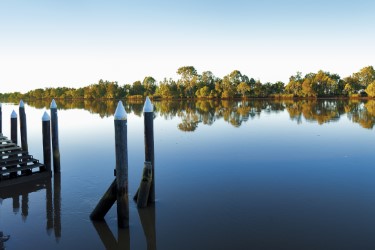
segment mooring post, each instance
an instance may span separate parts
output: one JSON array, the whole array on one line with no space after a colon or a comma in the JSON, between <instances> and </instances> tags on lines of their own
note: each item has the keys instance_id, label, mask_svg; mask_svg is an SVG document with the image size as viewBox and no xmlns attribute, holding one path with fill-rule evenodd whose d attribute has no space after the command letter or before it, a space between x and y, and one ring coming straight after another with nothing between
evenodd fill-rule
<instances>
[{"instance_id":1,"label":"mooring post","mask_svg":"<svg viewBox=\"0 0 375 250\"><path fill-rule=\"evenodd\" d=\"M2 135L2 105L0 102L0 135Z\"/></svg>"},{"instance_id":2,"label":"mooring post","mask_svg":"<svg viewBox=\"0 0 375 250\"><path fill-rule=\"evenodd\" d=\"M148 197L148 202L152 203L155 202L155 169L154 164L155 166L154 159L154 143L153 120L153 106L148 96L146 99L144 106L144 131L145 153L145 162L150 162L152 170L151 169L152 175L152 177L151 186ZM136 193L133 198L136 202L138 200L139 192L139 187Z\"/></svg>"},{"instance_id":3,"label":"mooring post","mask_svg":"<svg viewBox=\"0 0 375 250\"><path fill-rule=\"evenodd\" d=\"M18 139L17 128L17 113L13 110L11 114L11 139L13 143L18 144L17 137Z\"/></svg>"},{"instance_id":4,"label":"mooring post","mask_svg":"<svg viewBox=\"0 0 375 250\"><path fill-rule=\"evenodd\" d=\"M129 214L128 191L128 162L127 139L127 115L124 107L121 100L119 101L114 116L115 138L116 171L117 197L117 206L118 228L127 228L129 225Z\"/></svg>"},{"instance_id":5,"label":"mooring post","mask_svg":"<svg viewBox=\"0 0 375 250\"><path fill-rule=\"evenodd\" d=\"M23 100L21 100L19 104L19 108L20 126L21 144L22 150L25 151L27 152L22 155L27 155L28 153L27 131L27 126L25 109ZM28 170L22 170L21 173L25 174L29 174L32 172L29 168ZM27 161L26 159L22 161ZM23 164L23 166L25 165L27 164Z\"/></svg>"},{"instance_id":6,"label":"mooring post","mask_svg":"<svg viewBox=\"0 0 375 250\"><path fill-rule=\"evenodd\" d=\"M17 123L17 115L15 111L13 110L11 114L11 141L17 145L18 143ZM10 175L10 177L15 177L17 176L17 172L11 172ZM16 165L9 167L10 169L15 168L18 166ZM14 156L9 156L9 158L12 158Z\"/></svg>"},{"instance_id":7,"label":"mooring post","mask_svg":"<svg viewBox=\"0 0 375 250\"><path fill-rule=\"evenodd\" d=\"M51 171L51 144L50 125L50 117L47 112L44 112L43 116L42 117L42 127L43 147L43 151L44 167L41 168L41 170L44 170Z\"/></svg>"},{"instance_id":8,"label":"mooring post","mask_svg":"<svg viewBox=\"0 0 375 250\"><path fill-rule=\"evenodd\" d=\"M29 152L28 151L27 134L26 116L24 104L25 103L21 100L19 104L19 108L20 126L21 144L22 150Z\"/></svg>"},{"instance_id":9,"label":"mooring post","mask_svg":"<svg viewBox=\"0 0 375 250\"><path fill-rule=\"evenodd\" d=\"M60 171L60 157L59 146L58 127L58 121L57 106L55 100L53 99L50 106L51 116L51 123L52 141L53 159L53 163L54 173L59 173Z\"/></svg>"},{"instance_id":10,"label":"mooring post","mask_svg":"<svg viewBox=\"0 0 375 250\"><path fill-rule=\"evenodd\" d=\"M144 106L144 129L145 151L145 162L151 162L152 181L151 184L150 191L148 199L149 202L155 202L155 171L154 150L154 137L153 118L154 120L153 106L148 96L146 99Z\"/></svg>"}]
</instances>

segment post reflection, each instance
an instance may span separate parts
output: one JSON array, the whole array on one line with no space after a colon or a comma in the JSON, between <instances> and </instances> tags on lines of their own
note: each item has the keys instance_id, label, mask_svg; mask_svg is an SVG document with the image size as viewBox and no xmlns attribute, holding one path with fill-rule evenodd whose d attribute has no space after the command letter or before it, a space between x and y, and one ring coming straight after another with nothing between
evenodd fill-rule
<instances>
[{"instance_id":1,"label":"post reflection","mask_svg":"<svg viewBox=\"0 0 375 250\"><path fill-rule=\"evenodd\" d=\"M53 206L54 227L55 237L58 241L61 237L61 174L59 173L55 173L53 178L54 184L53 193L54 191Z\"/></svg>"},{"instance_id":2,"label":"post reflection","mask_svg":"<svg viewBox=\"0 0 375 250\"><path fill-rule=\"evenodd\" d=\"M156 250L156 217L155 204L152 204L145 208L139 209L138 208L138 212L142 226L147 243L147 249L150 250Z\"/></svg>"},{"instance_id":3,"label":"post reflection","mask_svg":"<svg viewBox=\"0 0 375 250\"><path fill-rule=\"evenodd\" d=\"M112 232L108 226L105 220L99 221L94 221L92 220L93 225L103 244L106 250L107 249L113 249L130 250L130 232L129 228L125 228L125 229L118 228L118 239L117 241Z\"/></svg>"},{"instance_id":4,"label":"post reflection","mask_svg":"<svg viewBox=\"0 0 375 250\"><path fill-rule=\"evenodd\" d=\"M117 241L105 220L100 221L92 220L92 223L95 229L105 248L106 249L130 249L130 232L129 228L124 229L118 228L118 234ZM148 208L138 209L138 213L147 243L147 250L157 250L156 231L156 216L155 203L146 207Z\"/></svg>"},{"instance_id":5,"label":"post reflection","mask_svg":"<svg viewBox=\"0 0 375 250\"><path fill-rule=\"evenodd\" d=\"M52 186L51 179L49 179L46 183L46 219L47 221L46 226L47 234L50 236L53 230L53 208L52 197L53 199L52 192Z\"/></svg>"},{"instance_id":6,"label":"post reflection","mask_svg":"<svg viewBox=\"0 0 375 250\"><path fill-rule=\"evenodd\" d=\"M28 193L24 193L23 195L22 193L21 202L21 213L23 221L26 221L28 214L28 209L29 197Z\"/></svg>"},{"instance_id":7,"label":"post reflection","mask_svg":"<svg viewBox=\"0 0 375 250\"><path fill-rule=\"evenodd\" d=\"M56 240L59 240L61 236L61 180L60 176L55 175L54 180L53 190L52 187L52 182L51 178L44 178L37 180L11 186L4 187L0 189L0 199L4 200L8 199L12 199L12 206L14 214L18 214L21 208L21 215L23 223L27 223L27 219L29 215L30 204L30 194L40 191L45 190L46 199L45 211L46 209L46 230L48 235L51 235L52 231L54 231Z\"/></svg>"}]
</instances>

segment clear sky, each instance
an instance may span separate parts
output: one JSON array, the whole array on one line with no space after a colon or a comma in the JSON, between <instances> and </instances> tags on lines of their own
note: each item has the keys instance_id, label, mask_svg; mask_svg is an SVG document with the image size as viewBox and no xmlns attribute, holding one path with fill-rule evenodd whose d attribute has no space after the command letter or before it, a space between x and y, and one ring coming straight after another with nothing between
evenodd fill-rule
<instances>
[{"instance_id":1,"label":"clear sky","mask_svg":"<svg viewBox=\"0 0 375 250\"><path fill-rule=\"evenodd\" d=\"M135 1L59 0L0 0L0 93L18 91L23 93L31 89L62 86L80 87L95 83L100 79L114 81L124 84L140 80L149 75L160 81L165 77L177 79L176 70L182 66L193 65L200 73L209 70L220 78L236 69L247 75L263 82L288 81L289 77L299 71L304 74L322 69L345 77L365 66L375 65L375 1L317 0L227 0L152 1L141 0Z\"/></svg>"}]
</instances>

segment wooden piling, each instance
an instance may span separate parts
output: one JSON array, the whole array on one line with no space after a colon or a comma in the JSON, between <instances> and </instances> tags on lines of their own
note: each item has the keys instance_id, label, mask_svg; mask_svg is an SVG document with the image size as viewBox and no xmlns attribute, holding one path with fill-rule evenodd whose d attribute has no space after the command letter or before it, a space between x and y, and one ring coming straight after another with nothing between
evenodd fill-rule
<instances>
[{"instance_id":1,"label":"wooden piling","mask_svg":"<svg viewBox=\"0 0 375 250\"><path fill-rule=\"evenodd\" d=\"M20 127L21 142L21 146L24 151L28 151L27 134L26 115L25 110L24 103L21 99L19 106Z\"/></svg>"},{"instance_id":2,"label":"wooden piling","mask_svg":"<svg viewBox=\"0 0 375 250\"><path fill-rule=\"evenodd\" d=\"M139 189L137 200L137 207L139 208L143 208L147 207L150 190L152 182L152 166L150 162L145 162L144 165L143 174L142 179L140 184Z\"/></svg>"},{"instance_id":3,"label":"wooden piling","mask_svg":"<svg viewBox=\"0 0 375 250\"><path fill-rule=\"evenodd\" d=\"M11 114L11 139L13 143L18 144L18 139L17 141L18 136L17 131L17 115L15 111L13 110Z\"/></svg>"},{"instance_id":4,"label":"wooden piling","mask_svg":"<svg viewBox=\"0 0 375 250\"><path fill-rule=\"evenodd\" d=\"M43 152L44 166L40 169L43 170L51 171L51 143L50 124L50 116L46 113L48 112L44 112L42 119L42 126L43 146Z\"/></svg>"},{"instance_id":5,"label":"wooden piling","mask_svg":"<svg viewBox=\"0 0 375 250\"><path fill-rule=\"evenodd\" d=\"M151 162L152 171L152 179L148 201L151 202L155 202L155 171L154 150L154 137L153 118L154 120L153 106L148 96L146 99L144 106L144 129L145 151L145 161L147 162Z\"/></svg>"},{"instance_id":6,"label":"wooden piling","mask_svg":"<svg viewBox=\"0 0 375 250\"><path fill-rule=\"evenodd\" d=\"M17 125L17 115L15 111L13 110L11 114L11 139L13 143L18 144L18 140ZM12 178L17 176L17 172L11 172L10 175ZM16 165L8 167L11 169L11 168L15 168L18 166ZM9 156L9 158L12 158L14 156Z\"/></svg>"},{"instance_id":7,"label":"wooden piling","mask_svg":"<svg viewBox=\"0 0 375 250\"><path fill-rule=\"evenodd\" d=\"M55 100L53 99L50 106L51 116L51 123L52 141L53 161L54 174L55 173L59 173L60 171L60 155L59 146L58 127L58 121L57 106Z\"/></svg>"},{"instance_id":8,"label":"wooden piling","mask_svg":"<svg viewBox=\"0 0 375 250\"><path fill-rule=\"evenodd\" d=\"M2 135L2 105L0 102L0 135Z\"/></svg>"},{"instance_id":9,"label":"wooden piling","mask_svg":"<svg viewBox=\"0 0 375 250\"><path fill-rule=\"evenodd\" d=\"M26 113L25 112L24 102L21 100L19 104L19 108L20 126L21 143L21 147L23 151L25 151L27 152L22 155L27 155L28 153L27 131ZM22 170L21 173L24 174L30 174L33 172L29 169L25 170ZM25 166L27 164L25 163L21 166ZM27 161L25 158L23 161Z\"/></svg>"},{"instance_id":10,"label":"wooden piling","mask_svg":"<svg viewBox=\"0 0 375 250\"><path fill-rule=\"evenodd\" d=\"M148 96L146 99L144 106L144 131L145 153L145 162L151 162L152 170L152 181L149 196L147 201L151 203L155 202L155 172L154 149L154 143L153 120L153 106ZM133 198L136 202L137 201L139 192L139 188Z\"/></svg>"},{"instance_id":11,"label":"wooden piling","mask_svg":"<svg viewBox=\"0 0 375 250\"><path fill-rule=\"evenodd\" d=\"M118 228L127 228L129 225L129 215L128 192L128 162L127 139L127 115L124 107L121 101L119 101L114 117L115 137L115 144L116 166L117 200L117 206Z\"/></svg>"}]
</instances>

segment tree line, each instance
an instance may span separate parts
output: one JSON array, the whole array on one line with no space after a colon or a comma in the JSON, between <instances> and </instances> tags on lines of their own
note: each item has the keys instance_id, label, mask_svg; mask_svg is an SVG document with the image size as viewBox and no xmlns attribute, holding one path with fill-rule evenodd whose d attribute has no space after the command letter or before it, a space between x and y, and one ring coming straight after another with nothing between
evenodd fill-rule
<instances>
[{"instance_id":1,"label":"tree line","mask_svg":"<svg viewBox=\"0 0 375 250\"><path fill-rule=\"evenodd\" d=\"M193 66L185 66L178 68L177 73L179 77L177 80L164 78L163 80L158 82L151 76L147 76L141 81L136 81L131 84L119 85L117 81L113 82L101 80L97 83L81 88L69 88L65 87L49 88L40 88L29 91L23 94L19 92L7 93L0 93L0 99L17 100L21 99L30 100L49 99L53 98L60 99L141 99L147 96L157 99L199 98L212 99L257 98L265 98L269 97L276 98L312 98L335 97L360 97L364 96L375 97L375 71L373 66L367 66L347 77L341 78L338 74L334 74L321 70L316 73L309 73L304 76L299 72L289 78L289 82L286 84L280 81L274 83L268 82L263 83L259 80L251 78L237 70L235 70L221 78L217 77L210 71L205 71L199 74Z\"/></svg>"}]
</instances>

